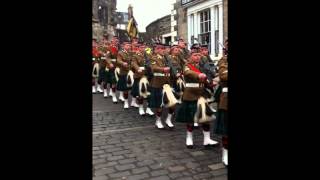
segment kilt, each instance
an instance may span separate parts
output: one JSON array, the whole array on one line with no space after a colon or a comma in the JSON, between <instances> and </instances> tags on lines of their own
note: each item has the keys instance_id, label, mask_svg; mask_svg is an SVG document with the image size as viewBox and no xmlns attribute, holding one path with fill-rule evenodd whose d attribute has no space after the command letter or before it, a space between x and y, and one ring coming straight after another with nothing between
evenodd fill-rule
<instances>
[{"instance_id":1,"label":"kilt","mask_svg":"<svg viewBox=\"0 0 320 180\"><path fill-rule=\"evenodd\" d=\"M127 75L120 75L119 78L119 80L117 84L117 90L120 91L126 91L131 89L131 87L127 87Z\"/></svg>"},{"instance_id":2,"label":"kilt","mask_svg":"<svg viewBox=\"0 0 320 180\"><path fill-rule=\"evenodd\" d=\"M160 108L162 103L162 89L164 88L159 88L149 87L150 95L148 101L150 109L151 108Z\"/></svg>"},{"instance_id":3,"label":"kilt","mask_svg":"<svg viewBox=\"0 0 320 180\"><path fill-rule=\"evenodd\" d=\"M132 97L136 97L140 95L139 92L139 84L140 78L135 78L134 81L134 83L132 87L131 93Z\"/></svg>"},{"instance_id":4,"label":"kilt","mask_svg":"<svg viewBox=\"0 0 320 180\"><path fill-rule=\"evenodd\" d=\"M171 81L171 82L170 86L175 90L173 91L177 92L177 86L178 88L176 81L175 79L175 81Z\"/></svg>"},{"instance_id":5,"label":"kilt","mask_svg":"<svg viewBox=\"0 0 320 180\"><path fill-rule=\"evenodd\" d=\"M177 111L176 122L193 123L194 121L194 116L196 112L197 108L197 101L182 101L182 103L180 107Z\"/></svg>"},{"instance_id":6,"label":"kilt","mask_svg":"<svg viewBox=\"0 0 320 180\"><path fill-rule=\"evenodd\" d=\"M106 85L107 83L112 84L116 84L116 80L114 72L114 69L107 71L105 71L105 80L104 78Z\"/></svg>"},{"instance_id":7,"label":"kilt","mask_svg":"<svg viewBox=\"0 0 320 180\"><path fill-rule=\"evenodd\" d=\"M217 113L217 118L215 122L213 130L214 132L214 134L221 135L227 135L227 131L228 117L228 111L220 109L219 109Z\"/></svg>"},{"instance_id":8,"label":"kilt","mask_svg":"<svg viewBox=\"0 0 320 180\"><path fill-rule=\"evenodd\" d=\"M214 98L215 100L213 101L219 103L220 99L220 96L222 92L222 87L219 85L215 91L214 94Z\"/></svg>"},{"instance_id":9,"label":"kilt","mask_svg":"<svg viewBox=\"0 0 320 180\"><path fill-rule=\"evenodd\" d=\"M105 69L104 68L100 68L99 70L98 83L98 84L102 84L100 83L105 81Z\"/></svg>"}]
</instances>

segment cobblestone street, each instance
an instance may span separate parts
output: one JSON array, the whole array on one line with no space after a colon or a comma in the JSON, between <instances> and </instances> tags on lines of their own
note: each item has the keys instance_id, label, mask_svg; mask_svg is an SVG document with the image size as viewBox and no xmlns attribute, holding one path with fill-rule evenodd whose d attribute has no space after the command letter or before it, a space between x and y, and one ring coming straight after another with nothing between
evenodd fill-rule
<instances>
[{"instance_id":1,"label":"cobblestone street","mask_svg":"<svg viewBox=\"0 0 320 180\"><path fill-rule=\"evenodd\" d=\"M93 94L93 180L119 179L136 180L140 179L155 180L167 180L171 179L184 180L227 180L227 170L221 162L221 151L219 147L209 148L205 149L202 145L203 137L201 129L194 130L194 141L195 147L192 149L187 149L185 145L185 125L180 123L175 123L175 129L171 130L167 129L163 130L154 129L154 117L147 116L143 117L139 116L137 108L131 108L128 110L123 110L123 103L113 104L110 98L103 98L103 94ZM210 136L214 139L216 137Z\"/></svg>"}]
</instances>

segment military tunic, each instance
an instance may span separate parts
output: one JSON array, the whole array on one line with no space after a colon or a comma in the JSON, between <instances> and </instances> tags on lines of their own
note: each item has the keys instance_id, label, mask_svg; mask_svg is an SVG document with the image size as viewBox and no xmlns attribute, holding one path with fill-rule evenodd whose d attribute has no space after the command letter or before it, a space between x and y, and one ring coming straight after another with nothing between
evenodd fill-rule
<instances>
[{"instance_id":1,"label":"military tunic","mask_svg":"<svg viewBox=\"0 0 320 180\"><path fill-rule=\"evenodd\" d=\"M228 65L227 56L225 56L219 61L218 65L219 69L219 76L220 80L221 92L219 96L218 108L216 126L215 124L214 132L217 134L223 135L227 135L228 117L228 87L227 83L228 79Z\"/></svg>"},{"instance_id":2,"label":"military tunic","mask_svg":"<svg viewBox=\"0 0 320 180\"><path fill-rule=\"evenodd\" d=\"M106 65L105 72L106 70L105 77L105 83L108 84L106 83L112 84L116 84L116 80L114 72L116 67L116 63L117 55L118 52L117 47L116 47L112 45L110 46L109 47L107 53L106 61ZM113 66L113 68L110 67L111 63Z\"/></svg>"},{"instance_id":3,"label":"military tunic","mask_svg":"<svg viewBox=\"0 0 320 180\"><path fill-rule=\"evenodd\" d=\"M203 83L199 81L199 74L202 73L199 68L199 65L194 63L187 63L184 67L184 75L186 86L184 90L183 96L182 99L182 104L177 114L176 121L179 122L193 123L194 121L194 116L197 110L197 101L199 97L204 95L204 87ZM198 69L199 71L200 72L196 72L189 67L192 66Z\"/></svg>"},{"instance_id":4,"label":"military tunic","mask_svg":"<svg viewBox=\"0 0 320 180\"><path fill-rule=\"evenodd\" d=\"M94 66L94 65L100 62L100 59L101 55L98 49L99 48L93 48L92 51L92 70ZM99 74L99 73L98 71L97 73L95 68L92 73L93 74L92 79L92 85L95 85L96 81L95 81Z\"/></svg>"},{"instance_id":5,"label":"military tunic","mask_svg":"<svg viewBox=\"0 0 320 180\"><path fill-rule=\"evenodd\" d=\"M162 94L162 88L164 84L170 84L170 73L164 73L162 69L168 66L165 63L165 61L164 56L158 55L160 54L156 54L151 57L151 68L153 75L153 76L150 82L150 88L149 107L152 108L160 108L161 104Z\"/></svg>"},{"instance_id":6,"label":"military tunic","mask_svg":"<svg viewBox=\"0 0 320 180\"><path fill-rule=\"evenodd\" d=\"M140 96L139 95L139 83L140 79L144 76L146 71L145 70L145 62L144 55L141 53L137 53L133 55L132 62L132 69L134 73L134 83L132 87L131 95L134 97ZM142 71L140 74L138 71L140 68Z\"/></svg>"},{"instance_id":7,"label":"military tunic","mask_svg":"<svg viewBox=\"0 0 320 180\"><path fill-rule=\"evenodd\" d=\"M124 51L120 51L118 54L116 63L120 69L120 73L119 80L117 84L117 90L122 91L126 91L131 89L131 87L127 87L127 75L129 71L132 68L130 67L131 61L131 55L130 53L123 50ZM124 66L124 62L125 62L129 65L126 67Z\"/></svg>"},{"instance_id":8,"label":"military tunic","mask_svg":"<svg viewBox=\"0 0 320 180\"><path fill-rule=\"evenodd\" d=\"M104 46L100 46L98 49L101 55L99 62L99 71L98 84L102 84L100 83L105 82L105 74L106 62L107 50L106 48L108 47Z\"/></svg>"},{"instance_id":9,"label":"military tunic","mask_svg":"<svg viewBox=\"0 0 320 180\"><path fill-rule=\"evenodd\" d=\"M173 64L174 69L172 71L170 78L171 83L170 85L175 89L173 90L177 90L177 84L176 82L178 78L177 75L179 72L180 76L183 74L183 67L185 63L183 59L182 59L178 56L172 55L168 55L168 56L171 61L172 66Z\"/></svg>"}]
</instances>

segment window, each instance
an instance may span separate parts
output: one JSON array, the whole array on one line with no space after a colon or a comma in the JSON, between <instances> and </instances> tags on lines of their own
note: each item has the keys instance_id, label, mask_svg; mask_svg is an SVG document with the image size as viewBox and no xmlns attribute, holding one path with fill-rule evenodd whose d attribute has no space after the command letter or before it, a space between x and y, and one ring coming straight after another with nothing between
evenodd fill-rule
<instances>
[{"instance_id":1,"label":"window","mask_svg":"<svg viewBox=\"0 0 320 180\"><path fill-rule=\"evenodd\" d=\"M199 13L200 15L200 31L201 35L203 33L210 32L211 30L211 24L210 26L211 20L210 9L203 11Z\"/></svg>"},{"instance_id":2,"label":"window","mask_svg":"<svg viewBox=\"0 0 320 180\"><path fill-rule=\"evenodd\" d=\"M101 25L106 26L108 22L108 13L107 9L108 11L107 7L101 6L99 6L98 11L98 15L99 21Z\"/></svg>"},{"instance_id":3,"label":"window","mask_svg":"<svg viewBox=\"0 0 320 180\"><path fill-rule=\"evenodd\" d=\"M200 30L199 39L199 43L203 44L208 45L209 53L211 49L211 35L210 37L211 31L211 18L210 9L206 9L208 10L201 11L199 14L200 18Z\"/></svg>"},{"instance_id":4,"label":"window","mask_svg":"<svg viewBox=\"0 0 320 180\"><path fill-rule=\"evenodd\" d=\"M195 1L193 0L181 0L181 5L184 5L190 2Z\"/></svg>"},{"instance_id":5,"label":"window","mask_svg":"<svg viewBox=\"0 0 320 180\"><path fill-rule=\"evenodd\" d=\"M128 14L124 13L123 16L124 17L123 20L124 22L128 22L129 21L128 16Z\"/></svg>"}]
</instances>

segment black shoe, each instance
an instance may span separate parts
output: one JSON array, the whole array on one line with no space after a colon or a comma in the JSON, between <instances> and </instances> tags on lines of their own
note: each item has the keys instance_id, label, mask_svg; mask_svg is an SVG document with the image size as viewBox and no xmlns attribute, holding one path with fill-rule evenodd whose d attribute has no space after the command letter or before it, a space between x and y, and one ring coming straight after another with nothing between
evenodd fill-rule
<instances>
[{"instance_id":1,"label":"black shoe","mask_svg":"<svg viewBox=\"0 0 320 180\"><path fill-rule=\"evenodd\" d=\"M193 145L187 145L185 146L189 149L193 149Z\"/></svg>"},{"instance_id":2,"label":"black shoe","mask_svg":"<svg viewBox=\"0 0 320 180\"><path fill-rule=\"evenodd\" d=\"M220 146L220 143L216 143L218 144L214 144L210 145L212 144L204 145L205 148L209 148L216 147Z\"/></svg>"}]
</instances>

